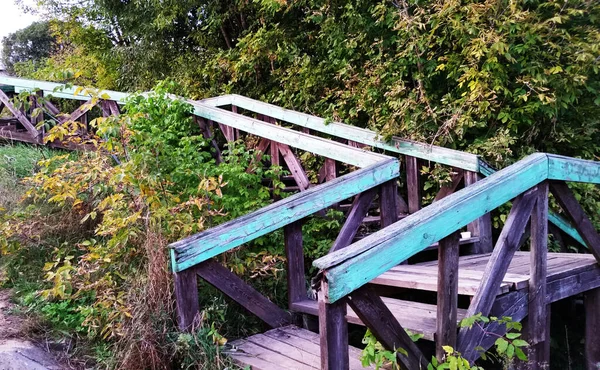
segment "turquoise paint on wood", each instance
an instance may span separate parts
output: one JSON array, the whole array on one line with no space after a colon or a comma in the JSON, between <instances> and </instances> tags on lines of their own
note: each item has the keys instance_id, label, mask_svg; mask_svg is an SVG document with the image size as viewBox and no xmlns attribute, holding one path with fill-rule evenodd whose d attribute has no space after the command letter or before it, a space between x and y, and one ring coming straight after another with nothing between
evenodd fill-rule
<instances>
[{"instance_id":1,"label":"turquoise paint on wood","mask_svg":"<svg viewBox=\"0 0 600 370\"><path fill-rule=\"evenodd\" d=\"M286 198L252 213L177 242L169 246L174 249L176 264L174 272L181 271L257 238L316 212L340 201L355 195L399 176L399 162L395 159L390 159L351 173L331 181Z\"/></svg>"},{"instance_id":2,"label":"turquoise paint on wood","mask_svg":"<svg viewBox=\"0 0 600 370\"><path fill-rule=\"evenodd\" d=\"M564 232L571 237L584 246L588 247L585 242L574 227L565 219L554 212L549 212L548 217L548 221L560 228Z\"/></svg>"},{"instance_id":3,"label":"turquoise paint on wood","mask_svg":"<svg viewBox=\"0 0 600 370\"><path fill-rule=\"evenodd\" d=\"M328 284L328 302L335 302L393 267L464 226L503 204L546 179L548 174L548 160L546 154L533 154L525 159L443 199L400 221L363 239L348 247L314 261L313 265L324 271Z\"/></svg>"},{"instance_id":4,"label":"turquoise paint on wood","mask_svg":"<svg viewBox=\"0 0 600 370\"><path fill-rule=\"evenodd\" d=\"M287 122L338 137L343 138L388 151L412 156L471 171L478 172L481 159L476 155L464 152L427 144L405 140L395 137L385 143L378 134L373 131L337 122L326 123L324 119L303 113L290 110L238 95L227 95L221 97L205 99L200 102L215 106L233 105L257 113L269 116Z\"/></svg>"},{"instance_id":5,"label":"turquoise paint on wood","mask_svg":"<svg viewBox=\"0 0 600 370\"><path fill-rule=\"evenodd\" d=\"M549 169L548 171L550 180L557 180L600 184L600 163L593 161L573 158L551 154L548 154L549 160Z\"/></svg>"}]
</instances>

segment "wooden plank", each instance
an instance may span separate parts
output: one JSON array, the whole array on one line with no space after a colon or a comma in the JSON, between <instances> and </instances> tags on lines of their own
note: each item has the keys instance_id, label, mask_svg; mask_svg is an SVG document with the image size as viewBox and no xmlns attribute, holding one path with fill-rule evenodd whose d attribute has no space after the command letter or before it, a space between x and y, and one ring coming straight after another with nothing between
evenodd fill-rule
<instances>
[{"instance_id":1,"label":"wooden plank","mask_svg":"<svg viewBox=\"0 0 600 370\"><path fill-rule=\"evenodd\" d=\"M304 192L293 195L247 215L223 224L179 241L170 245L176 251L177 271L190 267L202 261L217 255L314 213L342 200L346 199L398 176L398 162L394 160L389 160L364 169L358 170L327 183L313 187Z\"/></svg>"},{"instance_id":2,"label":"wooden plank","mask_svg":"<svg viewBox=\"0 0 600 370\"><path fill-rule=\"evenodd\" d=\"M418 158L410 156L406 156L406 174L407 180L408 202L408 210L411 214L416 212L421 209L422 199L422 186L420 178L420 173L419 162Z\"/></svg>"},{"instance_id":3,"label":"wooden plank","mask_svg":"<svg viewBox=\"0 0 600 370\"><path fill-rule=\"evenodd\" d=\"M454 193L463 180L464 178L464 171L460 169L453 169L454 172L451 175L451 183L443 186L441 188L436 195L434 199L434 202L439 200L443 198L452 193Z\"/></svg>"},{"instance_id":4,"label":"wooden plank","mask_svg":"<svg viewBox=\"0 0 600 370\"><path fill-rule=\"evenodd\" d=\"M575 227L598 262L600 262L600 236L589 218L585 213L583 209L565 182L550 182L552 192L560 206L566 214L572 221L573 226Z\"/></svg>"},{"instance_id":5,"label":"wooden plank","mask_svg":"<svg viewBox=\"0 0 600 370\"><path fill-rule=\"evenodd\" d=\"M178 323L179 330L191 332L196 324L197 316L199 313L199 301L196 270L187 270L178 273L174 273L174 282Z\"/></svg>"},{"instance_id":6,"label":"wooden plank","mask_svg":"<svg viewBox=\"0 0 600 370\"><path fill-rule=\"evenodd\" d=\"M600 268L596 268L592 270L584 271L574 275L567 275L566 277L548 282L547 287L546 303L551 303L582 293L586 291L600 287Z\"/></svg>"},{"instance_id":7,"label":"wooden plank","mask_svg":"<svg viewBox=\"0 0 600 370\"><path fill-rule=\"evenodd\" d=\"M335 241L329 251L329 253L346 247L351 244L358 230L362 223L364 216L368 211L371 204L378 190L375 187L357 195L353 202L352 208L349 213L344 224L341 229Z\"/></svg>"},{"instance_id":8,"label":"wooden plank","mask_svg":"<svg viewBox=\"0 0 600 370\"><path fill-rule=\"evenodd\" d=\"M303 365L307 366L311 369L317 369L320 364L320 358L318 354L318 351L313 353L305 351L293 345L264 334L257 334L245 339L248 341L271 351L292 359Z\"/></svg>"},{"instance_id":9,"label":"wooden plank","mask_svg":"<svg viewBox=\"0 0 600 370\"><path fill-rule=\"evenodd\" d=\"M253 118L234 113L193 101L187 100L194 108L194 114L219 123L256 135L284 144L319 155L359 167L365 167L384 160L391 157L351 147L341 143L313 136L275 125L269 124Z\"/></svg>"},{"instance_id":10,"label":"wooden plank","mask_svg":"<svg viewBox=\"0 0 600 370\"><path fill-rule=\"evenodd\" d=\"M519 243L536 201L537 192L537 188L520 196L513 202L513 206L508 216L493 252L488 262L482 279L477 291L470 304L467 315L472 316L480 313L484 316L488 316L496 297L498 291L515 253L519 247Z\"/></svg>"},{"instance_id":11,"label":"wooden plank","mask_svg":"<svg viewBox=\"0 0 600 370\"><path fill-rule=\"evenodd\" d=\"M373 131L337 122L326 122L325 119L298 112L293 111L238 95L227 95L203 100L202 103L217 106L232 104L250 111L267 115L271 117L320 132L361 143L368 146L396 153L403 154L471 171L479 172L481 159L472 154L428 144L420 143L396 137L392 137L389 141L382 141L380 135Z\"/></svg>"},{"instance_id":12,"label":"wooden plank","mask_svg":"<svg viewBox=\"0 0 600 370\"><path fill-rule=\"evenodd\" d=\"M296 183L299 187L301 191L303 191L309 188L311 184L303 168L301 163L292 151L287 145L277 145L277 147L289 169Z\"/></svg>"},{"instance_id":13,"label":"wooden plank","mask_svg":"<svg viewBox=\"0 0 600 370\"><path fill-rule=\"evenodd\" d=\"M287 272L288 302L290 307L295 302L307 299L307 290L305 273L303 247L302 220L284 226L284 232L285 250L287 262Z\"/></svg>"},{"instance_id":14,"label":"wooden plank","mask_svg":"<svg viewBox=\"0 0 600 370\"><path fill-rule=\"evenodd\" d=\"M323 281L321 284L321 289L318 293L319 301L319 322L320 344L321 370L345 370L349 369L348 334L348 325L345 318L346 314L347 306L345 299L341 299L332 304L326 303L324 298L326 294L327 284Z\"/></svg>"},{"instance_id":15,"label":"wooden plank","mask_svg":"<svg viewBox=\"0 0 600 370\"><path fill-rule=\"evenodd\" d=\"M546 287L548 250L547 247L548 225L548 182L543 182L538 187L536 194L536 202L531 217L530 280L529 286L528 333L528 340L529 344L528 351L529 368L532 370L539 369L547 369L549 365L549 353L545 350L550 340L550 333L547 327L547 318L549 314L546 302Z\"/></svg>"},{"instance_id":16,"label":"wooden plank","mask_svg":"<svg viewBox=\"0 0 600 370\"><path fill-rule=\"evenodd\" d=\"M108 100L107 103L108 106L112 115L116 116L120 115L120 110L117 102L113 100Z\"/></svg>"},{"instance_id":17,"label":"wooden plank","mask_svg":"<svg viewBox=\"0 0 600 370\"><path fill-rule=\"evenodd\" d=\"M0 138L10 142L15 141L20 141L35 144L39 144L40 142L29 134L29 132L19 132L8 130L4 128L0 128Z\"/></svg>"},{"instance_id":18,"label":"wooden plank","mask_svg":"<svg viewBox=\"0 0 600 370\"><path fill-rule=\"evenodd\" d=\"M548 166L548 180L556 180L600 184L600 162L580 159L563 156L552 154L548 154L549 163Z\"/></svg>"},{"instance_id":19,"label":"wooden plank","mask_svg":"<svg viewBox=\"0 0 600 370\"><path fill-rule=\"evenodd\" d=\"M101 109L103 118L104 117L108 117L111 116L111 110L108 101L102 100L100 104ZM58 114L57 112L56 114Z\"/></svg>"},{"instance_id":20,"label":"wooden plank","mask_svg":"<svg viewBox=\"0 0 600 370\"><path fill-rule=\"evenodd\" d=\"M403 328L398 322L379 296L369 287L362 287L351 294L348 302L364 324L368 327L378 340L389 350L393 351L399 348L404 349L409 355L397 353L398 360L404 366L409 369L427 369L428 362L425 357Z\"/></svg>"},{"instance_id":21,"label":"wooden plank","mask_svg":"<svg viewBox=\"0 0 600 370\"><path fill-rule=\"evenodd\" d=\"M40 134L34 126L20 110L16 109L8 97L4 92L0 90L0 100L13 115L22 124L32 137L39 140L39 136Z\"/></svg>"},{"instance_id":22,"label":"wooden plank","mask_svg":"<svg viewBox=\"0 0 600 370\"><path fill-rule=\"evenodd\" d=\"M290 314L277 306L241 279L219 263L213 259L209 259L196 266L193 270L206 281L225 294L249 311L255 315L271 327L277 327L291 324L292 320Z\"/></svg>"},{"instance_id":23,"label":"wooden plank","mask_svg":"<svg viewBox=\"0 0 600 370\"><path fill-rule=\"evenodd\" d=\"M572 226L570 222L560 215L554 212L549 211L549 222L550 222L559 229L561 230L576 241L580 243L581 245L586 246L586 243L576 229Z\"/></svg>"},{"instance_id":24,"label":"wooden plank","mask_svg":"<svg viewBox=\"0 0 600 370\"><path fill-rule=\"evenodd\" d=\"M442 361L445 356L445 352L442 346L450 346L456 349L457 331L458 286L459 256L459 233L456 232L441 240L438 250L438 271L437 310L436 351L436 356L438 361Z\"/></svg>"},{"instance_id":25,"label":"wooden plank","mask_svg":"<svg viewBox=\"0 0 600 370\"><path fill-rule=\"evenodd\" d=\"M533 154L525 159L439 201L412 215L353 244L351 248L344 249L317 259L312 265L327 272L330 286L329 299L334 301L367 283L384 272L436 242L536 185L547 176L547 158L545 154Z\"/></svg>"},{"instance_id":26,"label":"wooden plank","mask_svg":"<svg viewBox=\"0 0 600 370\"><path fill-rule=\"evenodd\" d=\"M302 370L314 370L315 368L297 361L287 356L274 351L270 348L266 348L261 345L252 342L248 340L241 340L231 343L237 350L227 352L228 356L232 358L237 363L243 366L250 366L254 370L273 370L277 369Z\"/></svg>"},{"instance_id":27,"label":"wooden plank","mask_svg":"<svg viewBox=\"0 0 600 370\"><path fill-rule=\"evenodd\" d=\"M596 288L585 293L585 297L584 302L586 318L585 335L585 345L586 367L587 370L596 370L600 369L600 299L600 288Z\"/></svg>"},{"instance_id":28,"label":"wooden plank","mask_svg":"<svg viewBox=\"0 0 600 370\"><path fill-rule=\"evenodd\" d=\"M487 213L476 220L467 225L467 229L473 237L478 237L479 241L472 250L472 253L482 254L483 253L491 253L493 250L492 222L491 213ZM474 184L482 179L481 175L477 173L469 171L465 171L464 176L465 186L469 186Z\"/></svg>"},{"instance_id":29,"label":"wooden plank","mask_svg":"<svg viewBox=\"0 0 600 370\"><path fill-rule=\"evenodd\" d=\"M398 220L398 199L397 180L393 179L385 183L380 186L380 192L379 201L381 224L381 228L384 228L394 223Z\"/></svg>"}]
</instances>

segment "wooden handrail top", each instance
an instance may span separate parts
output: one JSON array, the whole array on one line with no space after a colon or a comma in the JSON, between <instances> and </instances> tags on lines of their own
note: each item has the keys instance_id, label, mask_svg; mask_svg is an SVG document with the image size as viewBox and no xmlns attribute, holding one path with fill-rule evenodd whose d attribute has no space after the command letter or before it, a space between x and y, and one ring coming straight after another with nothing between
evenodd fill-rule
<instances>
[{"instance_id":1,"label":"wooden handrail top","mask_svg":"<svg viewBox=\"0 0 600 370\"><path fill-rule=\"evenodd\" d=\"M172 256L173 272L181 271L220 254L328 207L336 203L370 189L399 176L399 162L395 159L389 159L356 171L283 199L249 214L181 240L170 245Z\"/></svg>"},{"instance_id":2,"label":"wooden handrail top","mask_svg":"<svg viewBox=\"0 0 600 370\"><path fill-rule=\"evenodd\" d=\"M424 249L429 245L440 240L545 180L573 181L600 184L600 162L590 161L543 153L536 153L472 185L454 193L431 205L345 248L315 260L313 264L323 272L328 282L327 300L332 303L345 296Z\"/></svg>"}]
</instances>

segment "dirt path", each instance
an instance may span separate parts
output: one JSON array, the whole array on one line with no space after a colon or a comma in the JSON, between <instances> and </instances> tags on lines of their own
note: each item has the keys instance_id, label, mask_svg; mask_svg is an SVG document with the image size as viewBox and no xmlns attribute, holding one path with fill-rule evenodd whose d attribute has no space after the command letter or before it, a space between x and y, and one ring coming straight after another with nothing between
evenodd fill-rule
<instances>
[{"instance_id":1,"label":"dirt path","mask_svg":"<svg viewBox=\"0 0 600 370\"><path fill-rule=\"evenodd\" d=\"M10 290L0 290L0 370L55 370L64 369L55 360L51 354L38 347L31 342L22 338L22 333L23 321L19 316L11 314L12 305L10 302Z\"/></svg>"}]
</instances>

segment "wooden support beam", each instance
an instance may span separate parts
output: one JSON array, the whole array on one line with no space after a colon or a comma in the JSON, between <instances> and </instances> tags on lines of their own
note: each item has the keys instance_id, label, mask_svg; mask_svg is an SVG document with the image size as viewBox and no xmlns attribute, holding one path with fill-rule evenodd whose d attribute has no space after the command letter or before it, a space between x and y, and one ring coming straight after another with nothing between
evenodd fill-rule
<instances>
[{"instance_id":1,"label":"wooden support beam","mask_svg":"<svg viewBox=\"0 0 600 370\"><path fill-rule=\"evenodd\" d=\"M37 91L35 95L30 96L31 110L31 122L36 128L44 120L44 116L42 106L39 102L38 98L43 98L43 91ZM34 112L37 108L39 111L34 116ZM43 129L38 130L44 135L43 134ZM1 113L1 107L0 110Z\"/></svg>"},{"instance_id":2,"label":"wooden support beam","mask_svg":"<svg viewBox=\"0 0 600 370\"><path fill-rule=\"evenodd\" d=\"M441 188L436 195L434 199L434 202L439 200L445 197L450 194L454 193L460 184L463 180L464 176L464 171L460 169L453 169L453 173L451 176L451 183L443 186Z\"/></svg>"},{"instance_id":3,"label":"wooden support beam","mask_svg":"<svg viewBox=\"0 0 600 370\"><path fill-rule=\"evenodd\" d=\"M56 116L61 113L60 111L53 103L46 99L44 103L44 105L49 112L54 116Z\"/></svg>"},{"instance_id":4,"label":"wooden support beam","mask_svg":"<svg viewBox=\"0 0 600 370\"><path fill-rule=\"evenodd\" d=\"M352 207L344 224L330 250L329 249L329 254L335 251L346 247L351 244L364 218L367 213L372 202L378 190L375 187L357 195L354 199Z\"/></svg>"},{"instance_id":5,"label":"wooden support beam","mask_svg":"<svg viewBox=\"0 0 600 370\"><path fill-rule=\"evenodd\" d=\"M81 104L73 113L72 112L69 116L63 117L59 120L59 124L63 124L70 121L75 121L81 118L89 111L101 101L95 98L93 98Z\"/></svg>"},{"instance_id":6,"label":"wooden support beam","mask_svg":"<svg viewBox=\"0 0 600 370\"><path fill-rule=\"evenodd\" d=\"M304 170L301 163L295 155L288 145L282 144L278 144L277 147L289 169L292 176L293 176L296 183L300 189L301 192L309 188L311 184L309 179Z\"/></svg>"},{"instance_id":7,"label":"wooden support beam","mask_svg":"<svg viewBox=\"0 0 600 370\"><path fill-rule=\"evenodd\" d=\"M32 137L38 144L40 141L40 134L33 124L28 120L24 113L17 109L15 107L10 100L6 94L0 89L0 100L13 115L25 128Z\"/></svg>"},{"instance_id":8,"label":"wooden support beam","mask_svg":"<svg viewBox=\"0 0 600 370\"><path fill-rule=\"evenodd\" d=\"M193 270L206 281L225 294L273 328L288 325L292 323L291 315L287 312L280 308L222 265L213 259L209 259L196 266Z\"/></svg>"},{"instance_id":9,"label":"wooden support beam","mask_svg":"<svg viewBox=\"0 0 600 370\"><path fill-rule=\"evenodd\" d=\"M529 220L537 198L537 187L516 198L491 256L488 262L479 286L472 300L466 315L468 317L481 313L484 316L488 316L495 300L498 291L515 253L519 248L521 239Z\"/></svg>"},{"instance_id":10,"label":"wooden support beam","mask_svg":"<svg viewBox=\"0 0 600 370\"><path fill-rule=\"evenodd\" d=\"M326 303L325 298L327 286L326 281L321 281L321 289L318 293L319 301L319 330L320 338L321 370L349 370L349 364L348 324L345 317L347 312L347 306L346 299L341 299L332 304Z\"/></svg>"},{"instance_id":11,"label":"wooden support beam","mask_svg":"<svg viewBox=\"0 0 600 370\"><path fill-rule=\"evenodd\" d=\"M219 147L213 135L211 127L207 121L203 118L194 115L194 120L199 127L202 134L204 138L210 141L210 143L214 150L213 155L213 159L214 157L216 163L219 164L222 162L222 155Z\"/></svg>"},{"instance_id":12,"label":"wooden support beam","mask_svg":"<svg viewBox=\"0 0 600 370\"><path fill-rule=\"evenodd\" d=\"M103 100L100 105L101 106L102 114L103 117L107 117L111 116L111 112L110 107L108 103L108 101Z\"/></svg>"},{"instance_id":13,"label":"wooden support beam","mask_svg":"<svg viewBox=\"0 0 600 370\"><path fill-rule=\"evenodd\" d=\"M407 189L408 195L408 210L411 214L416 212L421 209L422 199L422 186L420 178L420 173L419 162L418 158L410 156L405 156L406 162Z\"/></svg>"},{"instance_id":14,"label":"wooden support beam","mask_svg":"<svg viewBox=\"0 0 600 370\"><path fill-rule=\"evenodd\" d=\"M549 363L549 353L547 353L546 348L550 339L550 334L547 327L547 318L549 314L546 298L547 263L548 211L548 181L539 184L536 194L536 202L531 217L531 237L529 293L528 336L529 345L528 350L529 366L531 370L544 369L548 369Z\"/></svg>"},{"instance_id":15,"label":"wooden support beam","mask_svg":"<svg viewBox=\"0 0 600 370\"><path fill-rule=\"evenodd\" d=\"M552 181L550 184L551 190L557 201L585 242L591 252L600 264L600 236L589 218L565 182Z\"/></svg>"},{"instance_id":16,"label":"wooden support beam","mask_svg":"<svg viewBox=\"0 0 600 370\"><path fill-rule=\"evenodd\" d=\"M473 237L478 237L479 241L475 245L471 252L476 254L491 253L493 249L492 222L491 212L485 214L473 222L467 225L467 229ZM464 176L465 186L471 186L484 177L476 172L465 171Z\"/></svg>"},{"instance_id":17,"label":"wooden support beam","mask_svg":"<svg viewBox=\"0 0 600 370\"><path fill-rule=\"evenodd\" d=\"M322 166L323 171L323 175L321 178L321 171L319 174L319 182L327 181L331 181L337 177L336 161L330 158L326 158L323 167Z\"/></svg>"},{"instance_id":18,"label":"wooden support beam","mask_svg":"<svg viewBox=\"0 0 600 370\"><path fill-rule=\"evenodd\" d=\"M175 289L176 305L178 320L178 326L181 331L192 331L199 312L199 301L197 281L197 275L195 269L191 269L180 272L174 273L174 281Z\"/></svg>"},{"instance_id":19,"label":"wooden support beam","mask_svg":"<svg viewBox=\"0 0 600 370\"><path fill-rule=\"evenodd\" d=\"M398 220L398 199L397 180L393 179L385 183L380 186L380 193L379 200L381 223L381 227L384 228L394 223Z\"/></svg>"},{"instance_id":20,"label":"wooden support beam","mask_svg":"<svg viewBox=\"0 0 600 370\"><path fill-rule=\"evenodd\" d=\"M284 227L284 235L285 249L287 261L287 275L288 297L289 308L294 303L308 299L307 294L307 290L305 274L303 247L303 242L302 227L303 221L299 220Z\"/></svg>"},{"instance_id":21,"label":"wooden support beam","mask_svg":"<svg viewBox=\"0 0 600 370\"><path fill-rule=\"evenodd\" d=\"M585 293L585 297L584 302L586 314L585 337L585 345L586 367L587 370L596 370L600 369L600 287Z\"/></svg>"},{"instance_id":22,"label":"wooden support beam","mask_svg":"<svg viewBox=\"0 0 600 370\"><path fill-rule=\"evenodd\" d=\"M368 327L378 340L386 349L394 351L400 348L404 349L408 355L397 353L398 360L406 369L427 369L428 362L417 346L402 327L382 300L374 291L371 286L364 286L353 292L349 297L348 303L363 323Z\"/></svg>"},{"instance_id":23,"label":"wooden support beam","mask_svg":"<svg viewBox=\"0 0 600 370\"><path fill-rule=\"evenodd\" d=\"M457 340L457 319L458 297L459 242L460 236L459 232L455 232L440 240L438 250L438 275L437 308L436 347L436 356L440 362L443 359L445 352L442 347L449 346L456 348Z\"/></svg>"}]
</instances>

